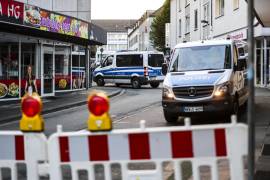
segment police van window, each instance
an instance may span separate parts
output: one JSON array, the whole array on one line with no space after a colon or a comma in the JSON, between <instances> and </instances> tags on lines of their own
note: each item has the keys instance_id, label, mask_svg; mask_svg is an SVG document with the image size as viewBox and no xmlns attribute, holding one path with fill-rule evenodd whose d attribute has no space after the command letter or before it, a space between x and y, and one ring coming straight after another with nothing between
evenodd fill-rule
<instances>
[{"instance_id":1,"label":"police van window","mask_svg":"<svg viewBox=\"0 0 270 180\"><path fill-rule=\"evenodd\" d=\"M148 57L148 65L154 67L161 67L164 61L164 56L161 54L149 54Z\"/></svg>"},{"instance_id":2,"label":"police van window","mask_svg":"<svg viewBox=\"0 0 270 180\"><path fill-rule=\"evenodd\" d=\"M116 60L116 66L119 67L127 67L134 66L132 67L139 66L143 66L143 55L141 54L135 54L131 55L117 55Z\"/></svg>"},{"instance_id":3,"label":"police van window","mask_svg":"<svg viewBox=\"0 0 270 180\"><path fill-rule=\"evenodd\" d=\"M230 69L231 65L231 52L230 54L231 49L230 45L212 45L208 46L199 46L180 48L177 50L175 52L172 59L172 63L170 71L173 72L191 71L208 70L226 69Z\"/></svg>"},{"instance_id":4,"label":"police van window","mask_svg":"<svg viewBox=\"0 0 270 180\"><path fill-rule=\"evenodd\" d=\"M112 65L113 61L113 56L109 56L104 60L103 65L104 67Z\"/></svg>"}]
</instances>

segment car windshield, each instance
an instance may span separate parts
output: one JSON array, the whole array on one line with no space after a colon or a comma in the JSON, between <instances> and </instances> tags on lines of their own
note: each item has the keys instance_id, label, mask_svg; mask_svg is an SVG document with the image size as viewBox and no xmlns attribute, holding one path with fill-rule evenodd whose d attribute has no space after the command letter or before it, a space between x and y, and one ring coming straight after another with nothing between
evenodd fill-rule
<instances>
[{"instance_id":1,"label":"car windshield","mask_svg":"<svg viewBox=\"0 0 270 180\"><path fill-rule=\"evenodd\" d=\"M207 70L229 69L231 68L231 50L230 45L214 45L212 46L200 46L194 47L180 48L176 49L172 59L172 63L171 65L170 72L192 71Z\"/></svg>"}]
</instances>

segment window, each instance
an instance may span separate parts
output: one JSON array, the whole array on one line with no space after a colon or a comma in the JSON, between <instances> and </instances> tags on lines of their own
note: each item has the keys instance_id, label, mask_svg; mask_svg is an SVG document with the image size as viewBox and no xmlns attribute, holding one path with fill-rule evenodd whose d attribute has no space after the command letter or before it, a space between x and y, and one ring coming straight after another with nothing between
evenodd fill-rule
<instances>
[{"instance_id":1,"label":"window","mask_svg":"<svg viewBox=\"0 0 270 180\"><path fill-rule=\"evenodd\" d=\"M224 0L216 0L216 17L223 16L224 14Z\"/></svg>"},{"instance_id":2,"label":"window","mask_svg":"<svg viewBox=\"0 0 270 180\"><path fill-rule=\"evenodd\" d=\"M132 67L137 66L143 66L143 55L141 54L135 54L131 55L117 55L116 60L116 66L119 67L127 67L134 66Z\"/></svg>"},{"instance_id":3,"label":"window","mask_svg":"<svg viewBox=\"0 0 270 180\"><path fill-rule=\"evenodd\" d=\"M239 0L233 0L233 9L235 10L239 8Z\"/></svg>"},{"instance_id":4,"label":"window","mask_svg":"<svg viewBox=\"0 0 270 180\"><path fill-rule=\"evenodd\" d=\"M190 31L190 15L187 15L185 18L186 22L185 20L185 33L189 33Z\"/></svg>"},{"instance_id":5,"label":"window","mask_svg":"<svg viewBox=\"0 0 270 180\"><path fill-rule=\"evenodd\" d=\"M197 8L194 12L194 29L197 30L198 28L198 12Z\"/></svg>"},{"instance_id":6,"label":"window","mask_svg":"<svg viewBox=\"0 0 270 180\"><path fill-rule=\"evenodd\" d=\"M164 62L164 56L161 54L149 54L148 57L148 65L154 67L161 67Z\"/></svg>"},{"instance_id":7,"label":"window","mask_svg":"<svg viewBox=\"0 0 270 180\"><path fill-rule=\"evenodd\" d=\"M230 52L231 50L231 46L229 45L221 45L219 46L216 45L212 46L199 46L191 47L176 49L172 59L171 67L170 71L172 72L185 71L191 71L215 69L230 69L231 67L231 56Z\"/></svg>"},{"instance_id":8,"label":"window","mask_svg":"<svg viewBox=\"0 0 270 180\"><path fill-rule=\"evenodd\" d=\"M210 20L209 6L210 8L209 3L206 3L203 7L203 18L205 19L202 19L208 22L208 25Z\"/></svg>"},{"instance_id":9,"label":"window","mask_svg":"<svg viewBox=\"0 0 270 180\"><path fill-rule=\"evenodd\" d=\"M178 36L181 37L182 35L182 23L180 18L179 21L179 32Z\"/></svg>"},{"instance_id":10,"label":"window","mask_svg":"<svg viewBox=\"0 0 270 180\"><path fill-rule=\"evenodd\" d=\"M102 65L104 67L111 66L113 63L113 55L109 56L104 60L104 61Z\"/></svg>"}]
</instances>

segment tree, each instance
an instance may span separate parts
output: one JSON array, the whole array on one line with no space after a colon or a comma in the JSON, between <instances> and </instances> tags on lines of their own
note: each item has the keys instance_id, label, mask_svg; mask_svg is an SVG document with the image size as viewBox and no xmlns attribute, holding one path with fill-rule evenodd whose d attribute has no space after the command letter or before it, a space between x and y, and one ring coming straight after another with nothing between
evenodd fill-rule
<instances>
[{"instance_id":1,"label":"tree","mask_svg":"<svg viewBox=\"0 0 270 180\"><path fill-rule=\"evenodd\" d=\"M155 48L159 51L165 52L165 24L170 22L170 0L166 0L162 7L156 12L156 17L155 17L151 26L150 39L151 42Z\"/></svg>"}]
</instances>

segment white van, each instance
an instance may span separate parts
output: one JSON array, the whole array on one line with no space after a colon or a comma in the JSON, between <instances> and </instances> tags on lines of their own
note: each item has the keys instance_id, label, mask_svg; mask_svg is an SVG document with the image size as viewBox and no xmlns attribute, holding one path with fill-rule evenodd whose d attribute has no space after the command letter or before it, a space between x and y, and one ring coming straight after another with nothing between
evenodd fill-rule
<instances>
[{"instance_id":1,"label":"white van","mask_svg":"<svg viewBox=\"0 0 270 180\"><path fill-rule=\"evenodd\" d=\"M204 41L184 43L180 44L175 47L169 67L163 66L162 70L166 73L168 71L163 84L163 89L162 102L165 119L169 122L176 122L179 116L197 116L203 113L211 114L216 113L220 115L225 115L238 114L239 110L239 107L247 103L248 96L247 81L247 62L245 57L243 58L239 56L237 44L231 40L210 40L208 41Z\"/></svg>"},{"instance_id":2,"label":"white van","mask_svg":"<svg viewBox=\"0 0 270 180\"><path fill-rule=\"evenodd\" d=\"M137 52L133 51L128 51L126 52L116 52L113 54L108 56L99 67L97 67L93 73L94 80L98 86L103 86L107 83L114 83L118 86L122 84L131 84L133 88L139 88L143 85L150 84L153 88L157 88L162 81L164 80L164 76L161 71L162 65L164 62L164 57L163 53L158 52L146 51Z\"/></svg>"}]
</instances>

